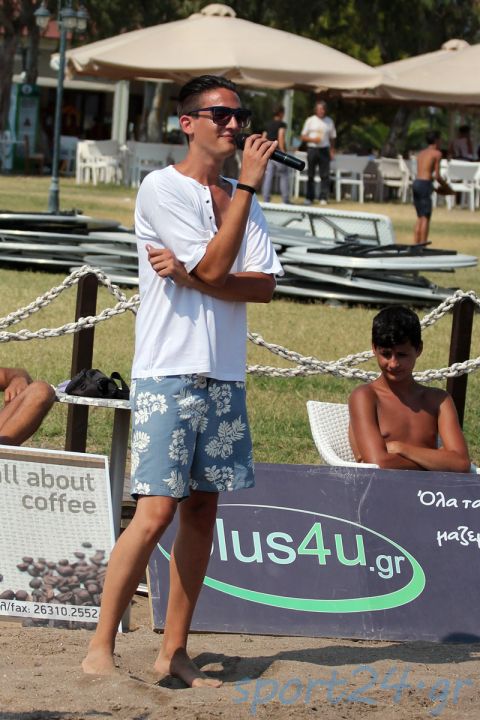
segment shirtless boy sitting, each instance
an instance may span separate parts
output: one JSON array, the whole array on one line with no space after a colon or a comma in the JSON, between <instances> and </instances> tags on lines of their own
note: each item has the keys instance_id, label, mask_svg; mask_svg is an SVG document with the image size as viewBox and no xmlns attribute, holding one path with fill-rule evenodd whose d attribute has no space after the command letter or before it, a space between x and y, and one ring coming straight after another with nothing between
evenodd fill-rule
<instances>
[{"instance_id":1,"label":"shirtless boy sitting","mask_svg":"<svg viewBox=\"0 0 480 720\"><path fill-rule=\"evenodd\" d=\"M24 369L18 368L0 368L0 391L4 390L4 407L0 409L0 444L9 445L19 445L29 438L38 428L55 400L55 391L48 383L41 381L34 381Z\"/></svg>"},{"instance_id":2,"label":"shirtless boy sitting","mask_svg":"<svg viewBox=\"0 0 480 720\"><path fill-rule=\"evenodd\" d=\"M375 463L382 468L463 472L470 472L470 461L467 446L459 422L455 406L450 395L444 390L424 386L415 381L412 375L416 361L422 351L421 329L419 319L414 312L402 306L391 306L380 311L374 318L372 329L372 348L382 374L372 382L359 386L351 394L349 399L350 421L349 437L357 462ZM438 435L442 446L437 448Z\"/></svg>"},{"instance_id":3,"label":"shirtless boy sitting","mask_svg":"<svg viewBox=\"0 0 480 720\"><path fill-rule=\"evenodd\" d=\"M436 192L444 195L454 193L440 174L440 162L442 155L440 148L440 134L437 130L427 133L426 139L428 146L417 155L417 176L412 185L413 199L417 215L417 219L414 232L414 244L427 244L430 220L432 212L432 204L433 180L437 181L438 185Z\"/></svg>"}]
</instances>

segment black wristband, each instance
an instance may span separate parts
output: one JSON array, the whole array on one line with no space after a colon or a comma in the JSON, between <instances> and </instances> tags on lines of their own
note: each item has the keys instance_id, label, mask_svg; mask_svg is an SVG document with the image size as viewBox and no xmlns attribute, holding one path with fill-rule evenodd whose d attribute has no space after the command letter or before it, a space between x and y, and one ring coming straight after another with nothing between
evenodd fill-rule
<instances>
[{"instance_id":1,"label":"black wristband","mask_svg":"<svg viewBox=\"0 0 480 720\"><path fill-rule=\"evenodd\" d=\"M253 195L256 193L255 188L249 185L242 183L237 182L236 188L242 190L244 190L248 192Z\"/></svg>"}]
</instances>

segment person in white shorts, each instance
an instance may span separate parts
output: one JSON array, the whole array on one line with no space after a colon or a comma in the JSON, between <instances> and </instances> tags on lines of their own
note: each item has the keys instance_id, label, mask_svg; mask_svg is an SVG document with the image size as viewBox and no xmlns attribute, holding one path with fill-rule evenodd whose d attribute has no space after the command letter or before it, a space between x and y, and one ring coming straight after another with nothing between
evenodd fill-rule
<instances>
[{"instance_id":1,"label":"person in white shorts","mask_svg":"<svg viewBox=\"0 0 480 720\"><path fill-rule=\"evenodd\" d=\"M109 673L114 671L113 649L118 624L144 572L150 554L179 507L179 526L170 562L170 588L163 643L154 667L158 675L178 675L188 686L217 685L221 682L202 673L188 656L186 646L191 620L210 557L219 491L249 487L254 483L252 452L245 403L246 329L246 302L270 302L275 286L275 275L283 273L269 238L266 223L254 194L277 143L253 134L246 139L239 181L227 180L219 175L224 160L236 151L235 135L249 125L250 111L242 108L235 84L218 76L202 76L189 81L179 93L178 119L190 145L184 161L147 175L140 188L136 206L135 221L139 261L140 306L136 323L136 342L132 373L132 493L138 500L135 516L112 551L104 587L99 623L82 666L87 673Z\"/></svg>"}]
</instances>

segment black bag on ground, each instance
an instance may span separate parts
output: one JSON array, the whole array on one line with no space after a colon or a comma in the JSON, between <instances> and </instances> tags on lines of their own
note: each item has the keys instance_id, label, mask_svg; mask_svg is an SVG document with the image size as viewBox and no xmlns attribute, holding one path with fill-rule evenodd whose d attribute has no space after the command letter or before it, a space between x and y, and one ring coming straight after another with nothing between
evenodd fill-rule
<instances>
[{"instance_id":1,"label":"black bag on ground","mask_svg":"<svg viewBox=\"0 0 480 720\"><path fill-rule=\"evenodd\" d=\"M118 372L113 372L109 377L101 371L97 369L82 369L78 374L73 377L65 388L65 392L72 395L108 399L129 399L129 388Z\"/></svg>"}]
</instances>

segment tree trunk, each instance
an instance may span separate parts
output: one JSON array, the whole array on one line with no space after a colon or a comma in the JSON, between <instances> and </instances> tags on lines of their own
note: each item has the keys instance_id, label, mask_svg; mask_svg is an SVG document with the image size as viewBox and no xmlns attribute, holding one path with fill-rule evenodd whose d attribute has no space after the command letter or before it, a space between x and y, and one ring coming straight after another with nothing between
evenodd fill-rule
<instances>
[{"instance_id":1,"label":"tree trunk","mask_svg":"<svg viewBox=\"0 0 480 720\"><path fill-rule=\"evenodd\" d=\"M162 142L162 135L161 112L162 104L164 93L165 84L161 82L157 82L155 88L152 104L147 120L147 137L149 142Z\"/></svg>"},{"instance_id":2,"label":"tree trunk","mask_svg":"<svg viewBox=\"0 0 480 720\"><path fill-rule=\"evenodd\" d=\"M25 82L29 84L36 84L38 76L38 66L39 44L40 37L39 30L35 24L28 26L28 43L26 63L26 75Z\"/></svg>"},{"instance_id":3,"label":"tree trunk","mask_svg":"<svg viewBox=\"0 0 480 720\"><path fill-rule=\"evenodd\" d=\"M395 157L400 153L404 153L406 149L406 140L410 122L413 111L409 106L401 105L396 112L391 125L388 136L381 150L382 156L389 157Z\"/></svg>"},{"instance_id":4,"label":"tree trunk","mask_svg":"<svg viewBox=\"0 0 480 720\"><path fill-rule=\"evenodd\" d=\"M8 129L8 117L9 113L12 78L14 67L14 60L17 43L17 35L5 35L3 45L0 45L0 66L3 70L0 74L0 133Z\"/></svg>"},{"instance_id":5,"label":"tree trunk","mask_svg":"<svg viewBox=\"0 0 480 720\"><path fill-rule=\"evenodd\" d=\"M148 139L148 117L152 107L155 86L153 82L147 82L144 83L143 105L140 125L138 129L138 140L145 143Z\"/></svg>"}]
</instances>

